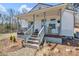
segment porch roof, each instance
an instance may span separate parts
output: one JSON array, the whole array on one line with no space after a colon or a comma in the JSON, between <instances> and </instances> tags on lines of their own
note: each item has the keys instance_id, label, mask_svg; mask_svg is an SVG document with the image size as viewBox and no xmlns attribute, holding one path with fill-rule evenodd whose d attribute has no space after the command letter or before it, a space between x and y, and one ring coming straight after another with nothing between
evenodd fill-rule
<instances>
[{"instance_id":1,"label":"porch roof","mask_svg":"<svg viewBox=\"0 0 79 59\"><path fill-rule=\"evenodd\" d=\"M61 9L62 10L64 10L67 4L63 4L55 6L48 8L46 8L39 10L34 11L30 13L20 15L16 16L18 18L27 20L27 19L31 17L35 14L36 15L46 12L50 12L51 10L51 12L58 11Z\"/></svg>"}]
</instances>

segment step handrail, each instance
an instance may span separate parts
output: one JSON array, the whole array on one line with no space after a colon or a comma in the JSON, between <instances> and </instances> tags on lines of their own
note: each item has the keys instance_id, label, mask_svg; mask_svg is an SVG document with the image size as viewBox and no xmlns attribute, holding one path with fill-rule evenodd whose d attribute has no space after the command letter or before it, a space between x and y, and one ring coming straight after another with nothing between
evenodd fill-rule
<instances>
[{"instance_id":1,"label":"step handrail","mask_svg":"<svg viewBox=\"0 0 79 59\"><path fill-rule=\"evenodd\" d=\"M42 29L39 31L38 36L39 36L44 28L43 26Z\"/></svg>"},{"instance_id":2,"label":"step handrail","mask_svg":"<svg viewBox=\"0 0 79 59\"><path fill-rule=\"evenodd\" d=\"M31 27L24 33L25 35L29 33L30 34L28 35L32 35L33 31L33 25L31 25ZM30 31L31 33L28 32Z\"/></svg>"},{"instance_id":3,"label":"step handrail","mask_svg":"<svg viewBox=\"0 0 79 59\"><path fill-rule=\"evenodd\" d=\"M44 27L42 27L38 34L39 42L39 44L41 44L43 40L45 32L44 34Z\"/></svg>"}]
</instances>

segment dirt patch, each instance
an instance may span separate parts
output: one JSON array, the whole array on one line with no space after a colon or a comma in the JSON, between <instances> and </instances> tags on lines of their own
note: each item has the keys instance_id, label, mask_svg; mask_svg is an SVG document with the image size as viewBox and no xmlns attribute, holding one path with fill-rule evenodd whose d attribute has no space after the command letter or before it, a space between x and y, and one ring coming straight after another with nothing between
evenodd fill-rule
<instances>
[{"instance_id":1,"label":"dirt patch","mask_svg":"<svg viewBox=\"0 0 79 59\"><path fill-rule=\"evenodd\" d=\"M18 38L16 42L11 42L9 38L5 38L7 39L0 40L0 51L9 52L15 51L21 48L22 48L21 40L19 39Z\"/></svg>"},{"instance_id":2,"label":"dirt patch","mask_svg":"<svg viewBox=\"0 0 79 59\"><path fill-rule=\"evenodd\" d=\"M39 49L38 50L33 48L25 47L23 49L22 44L22 40L17 38L16 42L11 42L11 40L7 38L6 39L0 40L0 55L4 55L13 56L79 56L79 47L74 46L70 46L58 44L48 43L46 43L43 45L44 46Z\"/></svg>"}]
</instances>

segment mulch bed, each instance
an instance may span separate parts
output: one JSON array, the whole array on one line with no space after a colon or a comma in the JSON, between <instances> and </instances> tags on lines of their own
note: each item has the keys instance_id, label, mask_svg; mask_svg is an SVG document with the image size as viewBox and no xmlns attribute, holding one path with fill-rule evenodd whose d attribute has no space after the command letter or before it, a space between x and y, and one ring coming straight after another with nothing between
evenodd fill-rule
<instances>
[{"instance_id":1,"label":"mulch bed","mask_svg":"<svg viewBox=\"0 0 79 59\"><path fill-rule=\"evenodd\" d=\"M0 50L0 51L11 52L15 51L22 48L22 42L21 44L22 40L19 39L18 38L16 42L11 42L10 39L6 38L7 39L4 39L0 41L0 47L1 45Z\"/></svg>"},{"instance_id":2,"label":"mulch bed","mask_svg":"<svg viewBox=\"0 0 79 59\"><path fill-rule=\"evenodd\" d=\"M58 44L48 43L50 44L46 44L43 48L38 51L36 55L39 56L79 56L79 47L70 46Z\"/></svg>"},{"instance_id":3,"label":"mulch bed","mask_svg":"<svg viewBox=\"0 0 79 59\"><path fill-rule=\"evenodd\" d=\"M65 45L69 45L66 43L70 43L69 47L70 46L79 47L79 40L73 40L75 39L71 40L65 39L67 40L63 40L65 41L61 44Z\"/></svg>"}]
</instances>

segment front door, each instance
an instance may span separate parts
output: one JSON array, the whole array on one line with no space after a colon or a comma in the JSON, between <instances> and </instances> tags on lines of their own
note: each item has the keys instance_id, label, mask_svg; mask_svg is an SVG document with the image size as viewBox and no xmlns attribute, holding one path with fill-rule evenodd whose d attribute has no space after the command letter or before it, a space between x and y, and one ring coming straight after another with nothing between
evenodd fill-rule
<instances>
[{"instance_id":1,"label":"front door","mask_svg":"<svg viewBox=\"0 0 79 59\"><path fill-rule=\"evenodd\" d=\"M41 29L44 25L44 30L46 34L46 21L47 20L43 19L41 21Z\"/></svg>"},{"instance_id":2,"label":"front door","mask_svg":"<svg viewBox=\"0 0 79 59\"><path fill-rule=\"evenodd\" d=\"M41 27L43 27L45 22L44 18L42 21L41 19Z\"/></svg>"},{"instance_id":3,"label":"front door","mask_svg":"<svg viewBox=\"0 0 79 59\"><path fill-rule=\"evenodd\" d=\"M32 27L30 26L33 25L33 21L29 21L28 24L28 28Z\"/></svg>"},{"instance_id":4,"label":"front door","mask_svg":"<svg viewBox=\"0 0 79 59\"><path fill-rule=\"evenodd\" d=\"M56 28L57 24L56 19L50 19L50 20L48 28L48 33L51 34L56 34L57 32L57 26Z\"/></svg>"}]
</instances>

